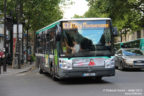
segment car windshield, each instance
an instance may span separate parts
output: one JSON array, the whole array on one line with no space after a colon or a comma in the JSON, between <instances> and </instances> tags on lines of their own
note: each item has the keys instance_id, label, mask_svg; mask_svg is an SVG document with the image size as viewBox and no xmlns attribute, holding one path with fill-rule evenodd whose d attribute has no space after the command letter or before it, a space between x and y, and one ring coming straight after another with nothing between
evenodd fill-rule
<instances>
[{"instance_id":1,"label":"car windshield","mask_svg":"<svg viewBox=\"0 0 144 96\"><path fill-rule=\"evenodd\" d=\"M100 21L100 20L98 21L83 21L67 22L63 23L63 32L62 34L63 40L61 40L61 48L63 49L62 53L66 55L85 56L104 55L106 56L111 54L111 31L109 23L105 20Z\"/></svg>"},{"instance_id":2,"label":"car windshield","mask_svg":"<svg viewBox=\"0 0 144 96\"><path fill-rule=\"evenodd\" d=\"M132 49L130 50L123 50L123 54L126 56L140 56L144 54L139 50L137 49Z\"/></svg>"}]
</instances>

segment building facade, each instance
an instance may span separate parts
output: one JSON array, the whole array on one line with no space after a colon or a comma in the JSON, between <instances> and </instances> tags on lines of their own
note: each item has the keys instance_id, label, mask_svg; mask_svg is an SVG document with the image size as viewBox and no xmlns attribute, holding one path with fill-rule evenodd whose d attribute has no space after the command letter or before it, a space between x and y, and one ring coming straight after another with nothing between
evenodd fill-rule
<instances>
[{"instance_id":1,"label":"building facade","mask_svg":"<svg viewBox=\"0 0 144 96\"><path fill-rule=\"evenodd\" d=\"M127 32L126 36L124 33L122 36L119 36L115 38L115 43L123 41L121 42L124 42L134 40L136 40L140 38L144 38L144 28L143 30L135 32ZM120 35L121 35L121 34L120 33Z\"/></svg>"}]
</instances>

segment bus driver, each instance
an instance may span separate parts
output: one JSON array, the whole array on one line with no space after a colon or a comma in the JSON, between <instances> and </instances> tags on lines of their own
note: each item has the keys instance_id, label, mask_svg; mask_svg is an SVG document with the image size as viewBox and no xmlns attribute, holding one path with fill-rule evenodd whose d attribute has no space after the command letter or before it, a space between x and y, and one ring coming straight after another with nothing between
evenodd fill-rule
<instances>
[{"instance_id":1,"label":"bus driver","mask_svg":"<svg viewBox=\"0 0 144 96\"><path fill-rule=\"evenodd\" d=\"M77 53L78 53L80 49L80 45L74 40L72 41L73 43L73 47L70 47L65 41L66 47L67 47L71 49L72 50L72 54Z\"/></svg>"},{"instance_id":2,"label":"bus driver","mask_svg":"<svg viewBox=\"0 0 144 96\"><path fill-rule=\"evenodd\" d=\"M72 54L77 53L78 53L80 49L80 45L74 40L73 41L74 46L72 48L71 46Z\"/></svg>"}]
</instances>

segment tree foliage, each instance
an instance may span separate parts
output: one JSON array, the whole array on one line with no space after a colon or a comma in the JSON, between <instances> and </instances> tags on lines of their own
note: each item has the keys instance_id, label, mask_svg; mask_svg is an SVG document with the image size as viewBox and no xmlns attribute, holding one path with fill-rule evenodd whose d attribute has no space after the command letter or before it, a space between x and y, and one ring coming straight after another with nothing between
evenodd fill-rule
<instances>
[{"instance_id":1,"label":"tree foliage","mask_svg":"<svg viewBox=\"0 0 144 96\"><path fill-rule=\"evenodd\" d=\"M34 0L30 1L32 0L28 0L26 1L25 2L24 6L25 18L27 18L28 19L30 24L31 24L31 27L35 30L47 25L61 18L62 18L62 13L60 9L58 4L61 2L58 0Z\"/></svg>"},{"instance_id":2,"label":"tree foliage","mask_svg":"<svg viewBox=\"0 0 144 96\"><path fill-rule=\"evenodd\" d=\"M76 14L72 17L75 18L83 18L85 16L80 16Z\"/></svg>"},{"instance_id":3,"label":"tree foliage","mask_svg":"<svg viewBox=\"0 0 144 96\"><path fill-rule=\"evenodd\" d=\"M112 18L114 26L117 26L119 30L127 29L134 30L139 30L142 26L144 24L142 20L144 20L144 14L143 16L144 10L144 0L87 0L89 4L89 10L85 13L85 17L108 17Z\"/></svg>"},{"instance_id":4,"label":"tree foliage","mask_svg":"<svg viewBox=\"0 0 144 96\"><path fill-rule=\"evenodd\" d=\"M7 0L7 15L12 14L13 18L14 16L14 21L17 22L17 18L16 17L17 11L16 11L19 6L22 6L19 9L19 18L21 23L23 23L24 21L28 21L26 22L25 22L26 28L30 28L31 30L35 31L55 21L61 18L62 18L63 14L61 10L60 9L59 5L60 3L66 1L64 0ZM0 10L4 11L3 10L4 6L4 2L0 2L0 5L3 5L1 6L0 7Z\"/></svg>"}]
</instances>

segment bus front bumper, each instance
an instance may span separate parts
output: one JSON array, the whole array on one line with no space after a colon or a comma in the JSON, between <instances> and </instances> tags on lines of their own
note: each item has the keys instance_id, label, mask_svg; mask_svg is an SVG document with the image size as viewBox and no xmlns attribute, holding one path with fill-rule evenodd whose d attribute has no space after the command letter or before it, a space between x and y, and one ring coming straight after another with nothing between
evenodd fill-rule
<instances>
[{"instance_id":1,"label":"bus front bumper","mask_svg":"<svg viewBox=\"0 0 144 96\"><path fill-rule=\"evenodd\" d=\"M115 68L111 68L107 69L103 68L102 69L88 70L83 70L79 69L75 70L64 70L60 69L58 73L58 75L59 79L68 78L76 78L91 77L101 77L114 76L115 74Z\"/></svg>"}]
</instances>

